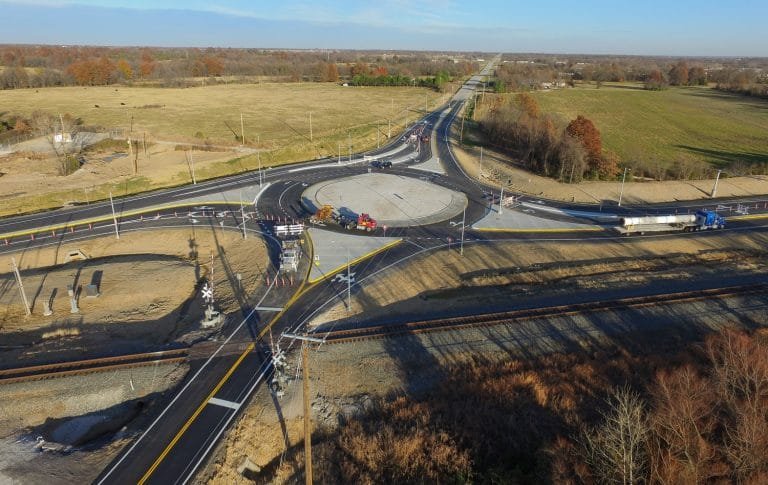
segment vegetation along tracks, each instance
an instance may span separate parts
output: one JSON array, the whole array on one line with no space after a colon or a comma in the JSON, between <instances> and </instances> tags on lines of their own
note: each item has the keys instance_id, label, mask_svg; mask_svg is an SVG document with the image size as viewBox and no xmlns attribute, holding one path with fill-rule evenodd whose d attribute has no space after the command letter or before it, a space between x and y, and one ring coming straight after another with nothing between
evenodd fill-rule
<instances>
[{"instance_id":1,"label":"vegetation along tracks","mask_svg":"<svg viewBox=\"0 0 768 485\"><path fill-rule=\"evenodd\" d=\"M422 321L337 330L325 333L318 331L316 336L323 335L327 344L345 343L373 339L386 338L401 335L499 325L507 324L523 320L569 316L593 312L648 307L661 304L694 302L714 298L723 298L768 292L768 284L756 284L661 294L602 301L597 301L537 308L515 310L502 312Z\"/></svg>"}]
</instances>

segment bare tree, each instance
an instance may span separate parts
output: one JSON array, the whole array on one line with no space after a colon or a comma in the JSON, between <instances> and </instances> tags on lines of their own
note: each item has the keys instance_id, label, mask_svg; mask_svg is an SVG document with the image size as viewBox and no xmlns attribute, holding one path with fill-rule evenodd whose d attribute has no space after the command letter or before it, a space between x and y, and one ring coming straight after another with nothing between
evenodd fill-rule
<instances>
[{"instance_id":1,"label":"bare tree","mask_svg":"<svg viewBox=\"0 0 768 485\"><path fill-rule=\"evenodd\" d=\"M728 418L726 423L724 449L727 459L733 466L737 476L746 481L753 473L768 473L768 465L765 460L768 455L768 413L765 408L768 403L768 346L756 338L732 331L725 331L720 335L707 341L707 353L712 365L713 380L720 400Z\"/></svg>"},{"instance_id":2,"label":"bare tree","mask_svg":"<svg viewBox=\"0 0 768 485\"><path fill-rule=\"evenodd\" d=\"M715 455L715 448L708 439L717 423L712 411L715 406L715 397L709 381L699 375L695 369L690 366L684 366L671 372L659 372L653 391L655 403L653 416L650 422L654 438L652 458L652 467L654 479L661 482L700 483L709 479L711 470L709 466Z\"/></svg>"},{"instance_id":3,"label":"bare tree","mask_svg":"<svg viewBox=\"0 0 768 485\"><path fill-rule=\"evenodd\" d=\"M609 400L609 410L603 414L603 424L585 434L584 443L587 454L587 461L596 477L603 483L615 483L625 485L630 485L646 481L647 469L647 452L648 425L643 401L638 394L626 387L615 389Z\"/></svg>"}]
</instances>

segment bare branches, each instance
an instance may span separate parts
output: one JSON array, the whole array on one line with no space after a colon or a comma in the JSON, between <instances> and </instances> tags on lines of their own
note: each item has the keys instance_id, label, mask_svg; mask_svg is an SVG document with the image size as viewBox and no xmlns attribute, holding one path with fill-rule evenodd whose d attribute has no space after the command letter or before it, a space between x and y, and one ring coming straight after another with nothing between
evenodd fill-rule
<instances>
[{"instance_id":1,"label":"bare branches","mask_svg":"<svg viewBox=\"0 0 768 485\"><path fill-rule=\"evenodd\" d=\"M646 444L648 437L648 426L643 402L638 394L626 387L615 389L609 400L609 410L603 414L604 422L595 429L585 434L584 445L587 455L587 461L596 477L603 483L613 483L628 485L644 482L647 467Z\"/></svg>"}]
</instances>

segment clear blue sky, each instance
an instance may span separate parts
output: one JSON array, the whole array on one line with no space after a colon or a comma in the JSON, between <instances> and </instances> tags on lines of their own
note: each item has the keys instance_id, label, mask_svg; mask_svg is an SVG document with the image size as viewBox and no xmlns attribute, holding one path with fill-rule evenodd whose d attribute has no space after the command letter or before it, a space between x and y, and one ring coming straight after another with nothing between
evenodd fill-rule
<instances>
[{"instance_id":1,"label":"clear blue sky","mask_svg":"<svg viewBox=\"0 0 768 485\"><path fill-rule=\"evenodd\" d=\"M332 0L323 2L306 0L207 0L174 1L170 0L0 0L0 43L185 46L444 50L516 52L730 56L768 56L768 1L743 0L739 2L700 0L633 1L571 0L487 0L479 2L467 0Z\"/></svg>"}]
</instances>

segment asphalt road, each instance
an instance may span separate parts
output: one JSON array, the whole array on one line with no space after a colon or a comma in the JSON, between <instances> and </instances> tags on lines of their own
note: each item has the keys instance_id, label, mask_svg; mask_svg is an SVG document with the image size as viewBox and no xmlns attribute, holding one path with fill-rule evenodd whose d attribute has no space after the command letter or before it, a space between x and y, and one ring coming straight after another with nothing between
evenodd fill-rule
<instances>
[{"instance_id":1,"label":"asphalt road","mask_svg":"<svg viewBox=\"0 0 768 485\"><path fill-rule=\"evenodd\" d=\"M345 298L347 283L326 279L306 288L271 288L229 320L222 332L222 346L212 348L212 353L193 363L192 369L181 387L162 408L155 411L156 418L97 479L97 483L183 483L193 476L228 425L255 390L269 377L271 368L261 336L270 323L275 336L287 331L304 332L302 326L320 307ZM402 140L398 139L376 151L348 158L321 160L267 170L263 177L270 185L259 198L257 206L247 210L246 230L268 237L273 218L302 219L308 215L301 205L300 196L306 186L322 181L366 172L372 168L365 157L388 153L383 159L400 160L387 172L417 178L428 177L433 183L467 194L466 227L489 212L487 194L495 189L468 178L453 156L448 139L450 124L482 79L475 75L455 96L448 113L436 127L436 153L432 153L431 143L424 143L399 150ZM198 225L241 230L243 222L239 205L208 207L195 204L185 208L184 200L258 184L258 173L250 172L219 179L115 200L121 231ZM43 245L60 244L82 238L114 234L109 201L95 204L9 218L0 220L0 254ZM427 226L389 229L387 236L404 237L404 242L354 265L356 280L351 290L358 291L365 280L380 271L423 252L445 247L448 237L457 240L461 221L454 218L452 226L448 221ZM700 202L615 208L617 213L666 213L674 209L699 208ZM415 170L410 166L438 156L446 173L441 175ZM509 239L510 234L467 232L466 244ZM595 212L595 206L542 201L550 207ZM439 111L427 115L411 129L431 128L441 119ZM732 223L729 230L766 231L758 222ZM514 238L563 238L563 234L517 234ZM281 315L257 310L258 305L287 308ZM719 199L715 203L726 204L766 202L752 200ZM224 352L231 342L243 343L240 352ZM595 241L616 236L607 232L589 235ZM158 206L168 207L145 215L139 212ZM568 239L580 239L587 236L571 233ZM278 257L273 241L272 258ZM652 237L678 237L665 234ZM70 225L69 229L51 227ZM307 271L305 260L302 275ZM371 235L381 235L380 229Z\"/></svg>"}]
</instances>

